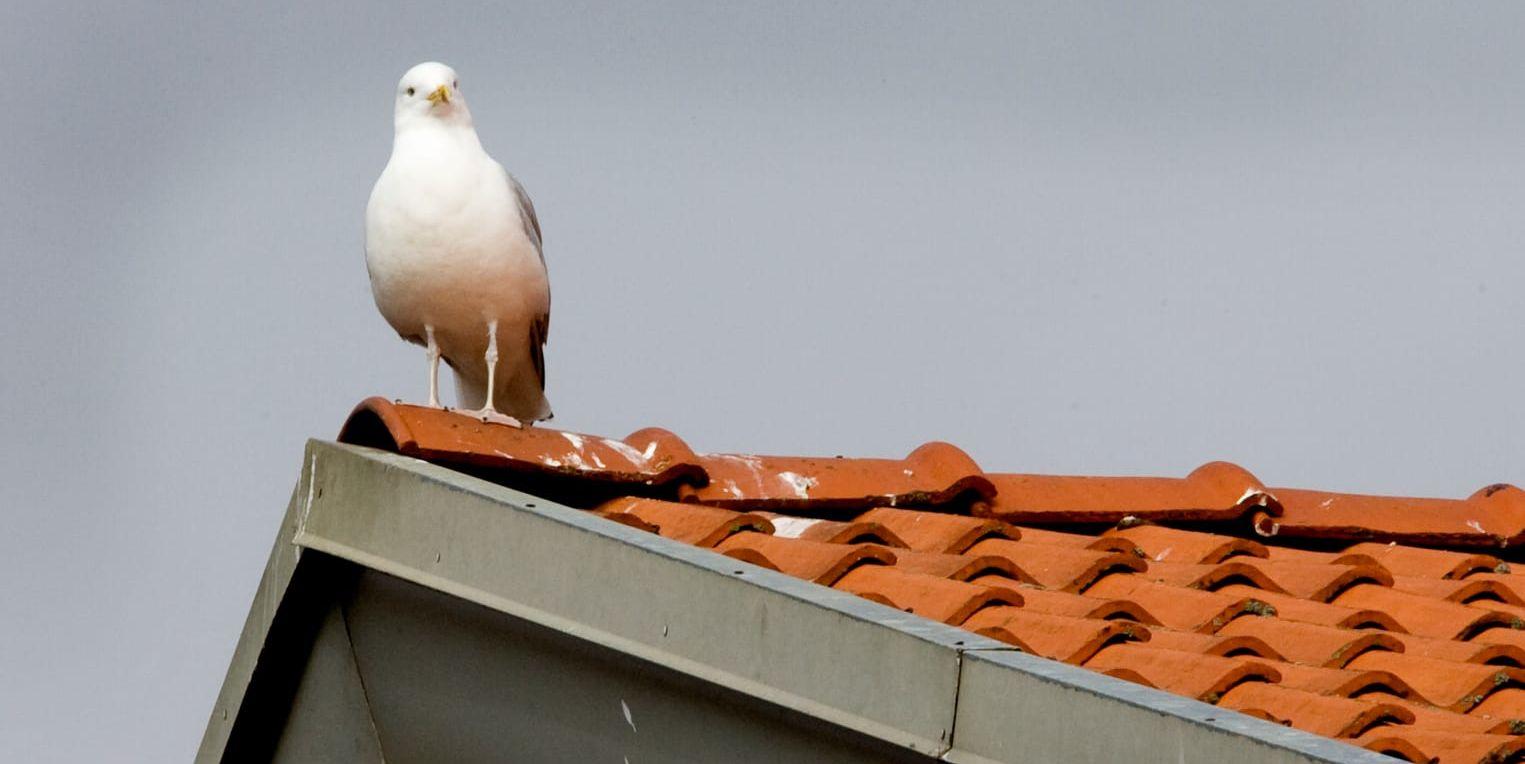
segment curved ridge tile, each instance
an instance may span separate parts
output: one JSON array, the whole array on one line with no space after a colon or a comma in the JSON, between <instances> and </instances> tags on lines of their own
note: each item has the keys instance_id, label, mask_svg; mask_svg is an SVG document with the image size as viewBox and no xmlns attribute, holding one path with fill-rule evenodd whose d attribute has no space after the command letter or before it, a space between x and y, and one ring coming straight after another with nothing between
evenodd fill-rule
<instances>
[{"instance_id":1,"label":"curved ridge tile","mask_svg":"<svg viewBox=\"0 0 1525 764\"><path fill-rule=\"evenodd\" d=\"M1511 485L1497 484L1482 489L1465 499L1419 498L1348 494L1285 488L1271 489L1281 502L1284 512L1277 521L1282 535L1290 537L1391 541L1432 546L1467 548L1500 548L1514 546L1525 540L1525 492Z\"/></svg>"},{"instance_id":2,"label":"curved ridge tile","mask_svg":"<svg viewBox=\"0 0 1525 764\"><path fill-rule=\"evenodd\" d=\"M1260 509L1275 517L1282 511L1275 497L1249 472L1228 462L1212 462L1196 469L1185 478L1052 476L1025 474L989 474L998 493L985 511L992 516L1013 522L1052 523L1117 523L1127 519L1152 520L1233 520Z\"/></svg>"},{"instance_id":3,"label":"curved ridge tile","mask_svg":"<svg viewBox=\"0 0 1525 764\"><path fill-rule=\"evenodd\" d=\"M704 481L704 469L692 460L684 461L683 454L662 453L655 444L643 451L623 441L538 427L522 429L495 423L487 423L463 413L372 398L361 402L338 435L341 442L385 448L400 454L446 465L468 466L513 472L576 478L594 483L629 484L663 486L680 481Z\"/></svg>"},{"instance_id":4,"label":"curved ridge tile","mask_svg":"<svg viewBox=\"0 0 1525 764\"><path fill-rule=\"evenodd\" d=\"M969 457L947 443L928 443L903 460L884 459L710 454L697 457L708 478L708 484L679 486L681 500L745 509L800 509L845 511L862 510L878 505L935 507L962 501L972 497L982 502L995 494L995 488Z\"/></svg>"}]
</instances>

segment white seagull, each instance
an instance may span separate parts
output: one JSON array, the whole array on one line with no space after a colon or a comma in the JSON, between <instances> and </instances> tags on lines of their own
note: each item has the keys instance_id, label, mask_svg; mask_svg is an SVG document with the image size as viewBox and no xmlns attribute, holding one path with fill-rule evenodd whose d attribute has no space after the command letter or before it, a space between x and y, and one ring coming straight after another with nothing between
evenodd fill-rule
<instances>
[{"instance_id":1,"label":"white seagull","mask_svg":"<svg viewBox=\"0 0 1525 764\"><path fill-rule=\"evenodd\" d=\"M521 426L552 417L544 391L544 347L549 327L550 292L535 209L522 185L482 148L455 70L432 61L413 67L399 81L395 98L393 151L372 191L366 211L366 260L375 302L382 315L404 340L427 347L429 368L429 406L440 407L437 376L441 356L454 369L459 403L484 420Z\"/></svg>"}]
</instances>

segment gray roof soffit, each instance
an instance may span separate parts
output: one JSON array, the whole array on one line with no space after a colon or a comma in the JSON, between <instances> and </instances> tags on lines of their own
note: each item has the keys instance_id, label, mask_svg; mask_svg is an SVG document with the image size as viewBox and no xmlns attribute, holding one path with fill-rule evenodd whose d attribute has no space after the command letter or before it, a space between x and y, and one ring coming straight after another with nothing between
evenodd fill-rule
<instances>
[{"instance_id":1,"label":"gray roof soffit","mask_svg":"<svg viewBox=\"0 0 1525 764\"><path fill-rule=\"evenodd\" d=\"M1004 643L616 523L416 459L356 446L310 440L300 478L202 743L198 760L219 759L271 622L303 549L315 550L443 592L921 753L960 762L1031 760L1115 760L1189 762L1392 761L1369 751L1068 665L1020 653Z\"/></svg>"}]
</instances>

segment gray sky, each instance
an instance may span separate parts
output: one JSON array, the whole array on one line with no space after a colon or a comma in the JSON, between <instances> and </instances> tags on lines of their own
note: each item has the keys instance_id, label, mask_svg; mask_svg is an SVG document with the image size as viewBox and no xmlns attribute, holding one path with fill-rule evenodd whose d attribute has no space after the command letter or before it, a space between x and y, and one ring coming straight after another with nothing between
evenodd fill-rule
<instances>
[{"instance_id":1,"label":"gray sky","mask_svg":"<svg viewBox=\"0 0 1525 764\"><path fill-rule=\"evenodd\" d=\"M362 257L363 203L390 150L392 86L410 64L437 58L459 69L486 147L522 179L539 207L556 302L547 364L557 426L618 437L649 424L674 430L700 450L900 456L931 438L958 443L989 471L1182 475L1206 460L1232 459L1272 485L1461 497L1492 481L1525 482L1519 285L1525 277L1525 79L1518 50L1525 6L1301 3L1171 5L767 4L723 12L709 2L628 9L556 2L512 7L324 3L230 11L189 3L7 5L0 13L0 210L3 271L0 587L0 761L186 760L199 740L309 437L332 437L351 406L369 393L420 399L426 391L424 354L393 336L372 305Z\"/></svg>"}]
</instances>

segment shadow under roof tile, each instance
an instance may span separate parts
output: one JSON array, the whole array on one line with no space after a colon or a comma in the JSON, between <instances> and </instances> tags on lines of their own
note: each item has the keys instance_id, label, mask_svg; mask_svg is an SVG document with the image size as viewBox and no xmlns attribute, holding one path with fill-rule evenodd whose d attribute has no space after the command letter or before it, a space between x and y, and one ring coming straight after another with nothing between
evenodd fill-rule
<instances>
[{"instance_id":1,"label":"shadow under roof tile","mask_svg":"<svg viewBox=\"0 0 1525 764\"><path fill-rule=\"evenodd\" d=\"M1016 586L1022 583L1037 583L1031 576L1006 558L993 555L943 554L905 550L896 550L896 567L902 570L960 581L969 581L976 578L982 579L1000 577L1005 583L987 583L992 586Z\"/></svg>"},{"instance_id":2,"label":"shadow under roof tile","mask_svg":"<svg viewBox=\"0 0 1525 764\"><path fill-rule=\"evenodd\" d=\"M1525 649L1525 630L1504 626L1500 626L1483 630L1472 636L1467 642L1477 644L1500 645L1514 646Z\"/></svg>"},{"instance_id":3,"label":"shadow under roof tile","mask_svg":"<svg viewBox=\"0 0 1525 764\"><path fill-rule=\"evenodd\" d=\"M1376 702L1389 703L1407 708L1414 716L1413 725L1417 728L1426 730L1468 734L1493 734L1497 733L1514 734L1507 731L1510 726L1507 722L1464 714L1438 708L1422 701L1412 700L1381 692L1364 694L1361 699Z\"/></svg>"},{"instance_id":4,"label":"shadow under roof tile","mask_svg":"<svg viewBox=\"0 0 1525 764\"><path fill-rule=\"evenodd\" d=\"M1236 584L1222 587L1217 593L1237 597L1251 597L1264 601L1274 609L1278 618L1285 620L1350 629L1371 628L1393 631L1404 631L1403 627L1389 615L1379 610L1349 608L1256 589L1245 585Z\"/></svg>"},{"instance_id":5,"label":"shadow under roof tile","mask_svg":"<svg viewBox=\"0 0 1525 764\"><path fill-rule=\"evenodd\" d=\"M1467 639L1479 631L1494 626L1510 626L1521 622L1517 618L1506 613L1480 609L1371 584L1359 584L1343 592L1332 601L1335 605L1355 609L1380 611L1388 614L1403 627L1404 631L1421 636L1444 639Z\"/></svg>"},{"instance_id":6,"label":"shadow under roof tile","mask_svg":"<svg viewBox=\"0 0 1525 764\"><path fill-rule=\"evenodd\" d=\"M1021 608L985 608L963 623L964 628L1017 646L1034 654L1072 664L1080 664L1105 647L1124 642L1150 640L1150 630L1136 623L1078 618L1034 612Z\"/></svg>"},{"instance_id":7,"label":"shadow under roof tile","mask_svg":"<svg viewBox=\"0 0 1525 764\"><path fill-rule=\"evenodd\" d=\"M1103 600L1128 600L1136 603L1158 619L1169 628L1200 633L1215 633L1227 623L1239 617L1268 615L1273 610L1258 598L1186 589L1155 583L1133 575L1111 575L1099 581L1086 592L1086 596Z\"/></svg>"},{"instance_id":8,"label":"shadow under roof tile","mask_svg":"<svg viewBox=\"0 0 1525 764\"><path fill-rule=\"evenodd\" d=\"M340 442L381 448L408 456L451 466L467 466L525 474L550 475L599 483L662 486L684 481L704 481L706 472L690 449L676 436L652 427L621 441L539 427L522 429L483 421L461 412L392 402L375 396L362 402L352 413L338 436Z\"/></svg>"},{"instance_id":9,"label":"shadow under roof tile","mask_svg":"<svg viewBox=\"0 0 1525 764\"><path fill-rule=\"evenodd\" d=\"M1022 540L1050 546L1061 546L1133 554L1142 558L1145 554L1135 544L1125 538L1106 535L1096 536L1030 527L1018 527Z\"/></svg>"},{"instance_id":10,"label":"shadow under roof tile","mask_svg":"<svg viewBox=\"0 0 1525 764\"><path fill-rule=\"evenodd\" d=\"M1149 568L1140 575L1150 580L1172 586L1212 591L1231 584L1241 584L1276 593L1287 593L1274 580L1256 567L1231 560L1214 564L1187 564L1156 562L1149 563Z\"/></svg>"},{"instance_id":11,"label":"shadow under roof tile","mask_svg":"<svg viewBox=\"0 0 1525 764\"><path fill-rule=\"evenodd\" d=\"M906 542L910 549L923 552L962 554L981 540L994 538L1015 540L1021 538L1020 530L1000 521L945 513L887 508L869 509L857 517L857 521L878 523L890 529Z\"/></svg>"},{"instance_id":12,"label":"shadow under roof tile","mask_svg":"<svg viewBox=\"0 0 1525 764\"><path fill-rule=\"evenodd\" d=\"M749 514L766 518L774 525L773 535L785 538L793 538L830 543L874 543L896 548L906 548L907 544L887 528L877 523L865 522L846 522L793 516L770 512L758 511ZM684 506L696 506L686 502Z\"/></svg>"},{"instance_id":13,"label":"shadow under roof tile","mask_svg":"<svg viewBox=\"0 0 1525 764\"><path fill-rule=\"evenodd\" d=\"M1442 579L1399 576L1393 579L1392 587L1397 590L1430 598L1465 604L1477 604L1485 607L1491 604L1503 604L1517 607L1525 605L1513 590L1497 581L1475 577L1464 579Z\"/></svg>"},{"instance_id":14,"label":"shadow under roof tile","mask_svg":"<svg viewBox=\"0 0 1525 764\"><path fill-rule=\"evenodd\" d=\"M1344 697L1359 697L1373 693L1386 693L1407 699L1423 702L1428 701L1403 679L1397 675L1387 671L1325 668L1291 663L1275 663L1275 667L1281 674L1280 684L1288 687L1314 693Z\"/></svg>"},{"instance_id":15,"label":"shadow under roof tile","mask_svg":"<svg viewBox=\"0 0 1525 764\"><path fill-rule=\"evenodd\" d=\"M963 452L950 444L933 442L919 447L903 460L713 454L698 457L709 482L680 486L680 496L683 500L736 508L766 510L795 509L859 511L878 505L938 506L967 501L986 501L996 492L982 470Z\"/></svg>"},{"instance_id":16,"label":"shadow under roof tile","mask_svg":"<svg viewBox=\"0 0 1525 764\"><path fill-rule=\"evenodd\" d=\"M1274 498L1252 474L1234 464L1214 461L1195 470L1185 478L1052 476L1023 474L989 474L998 492L987 508L989 515L1012 522L1041 524L1093 522L1117 523L1129 517L1147 520L1233 520L1263 509L1276 516L1281 511Z\"/></svg>"},{"instance_id":17,"label":"shadow under roof tile","mask_svg":"<svg viewBox=\"0 0 1525 764\"><path fill-rule=\"evenodd\" d=\"M1110 574L1140 572L1146 569L1146 563L1132 555L1066 547L1060 547L1001 539L985 539L975 544L966 551L970 554L999 556L1010 560L1046 588L1075 592L1083 591L1099 579Z\"/></svg>"},{"instance_id":18,"label":"shadow under roof tile","mask_svg":"<svg viewBox=\"0 0 1525 764\"><path fill-rule=\"evenodd\" d=\"M927 618L956 626L983 609L994 606L1020 606L1023 598L1014 589L985 587L940 577L904 571L896 567L877 565L860 565L848 571L832 584L833 588L858 594L874 594L876 600L887 602L898 609Z\"/></svg>"},{"instance_id":19,"label":"shadow under roof tile","mask_svg":"<svg viewBox=\"0 0 1525 764\"><path fill-rule=\"evenodd\" d=\"M743 532L728 537L714 548L718 551L741 560L761 565L801 578L829 586L851 569L861 564L893 565L896 558L889 549L875 545L847 545L782 538L755 532Z\"/></svg>"},{"instance_id":20,"label":"shadow under roof tile","mask_svg":"<svg viewBox=\"0 0 1525 764\"><path fill-rule=\"evenodd\" d=\"M1401 653L1378 651L1364 653L1351 661L1348 667L1355 670L1390 672L1400 677L1431 704L1457 712L1465 712L1502 687L1525 685L1525 670L1508 667L1456 663Z\"/></svg>"},{"instance_id":21,"label":"shadow under roof tile","mask_svg":"<svg viewBox=\"0 0 1525 764\"><path fill-rule=\"evenodd\" d=\"M1267 683L1244 683L1224 693L1218 705L1241 711L1257 710L1299 729L1334 738L1349 738L1358 736L1379 725L1386 724L1411 724L1415 719L1415 713L1402 705L1364 700L1321 695Z\"/></svg>"},{"instance_id":22,"label":"shadow under roof tile","mask_svg":"<svg viewBox=\"0 0 1525 764\"><path fill-rule=\"evenodd\" d=\"M1279 618L1238 619L1225 625L1218 633L1222 635L1258 637L1280 653L1290 662L1324 668L1344 668L1354 657L1371 650L1385 650L1402 651L1405 647L1392 634L1376 631L1358 631L1286 620Z\"/></svg>"},{"instance_id":23,"label":"shadow under roof tile","mask_svg":"<svg viewBox=\"0 0 1525 764\"><path fill-rule=\"evenodd\" d=\"M1357 744L1367 749L1413 762L1436 762L1440 764L1479 764L1483 762L1516 761L1525 747L1525 738L1505 735L1481 735L1428 730L1409 725L1377 727L1356 739Z\"/></svg>"},{"instance_id":24,"label":"shadow under roof tile","mask_svg":"<svg viewBox=\"0 0 1525 764\"><path fill-rule=\"evenodd\" d=\"M1392 543L1377 543L1368 542L1350 545L1336 562L1357 555L1363 555L1374 560L1396 576L1443 579L1461 579L1476 573L1499 573L1508 571L1508 566L1496 557L1487 554L1458 552L1409 546Z\"/></svg>"},{"instance_id":25,"label":"shadow under roof tile","mask_svg":"<svg viewBox=\"0 0 1525 764\"><path fill-rule=\"evenodd\" d=\"M1141 678L1151 686L1211 703L1216 703L1223 693L1242 683L1253 681L1276 682L1281 680L1281 674L1267 662L1203 655L1197 653L1155 649L1145 645L1121 644L1104 648L1083 663L1086 667L1109 673L1115 670L1127 671Z\"/></svg>"},{"instance_id":26,"label":"shadow under roof tile","mask_svg":"<svg viewBox=\"0 0 1525 764\"><path fill-rule=\"evenodd\" d=\"M608 501L596 508L595 512L606 517L629 515L656 526L658 534L700 547L711 547L733 534L748 530L768 534L773 533L773 526L767 519L751 514L744 514L717 508L633 497L626 497Z\"/></svg>"},{"instance_id":27,"label":"shadow under roof tile","mask_svg":"<svg viewBox=\"0 0 1525 764\"><path fill-rule=\"evenodd\" d=\"M1161 562L1195 564L1216 564L1235 557L1265 558L1269 553L1265 546L1256 542L1235 537L1172 528L1150 524L1140 524L1128 528L1108 530L1103 538L1121 538L1137 545L1150 562Z\"/></svg>"}]
</instances>

